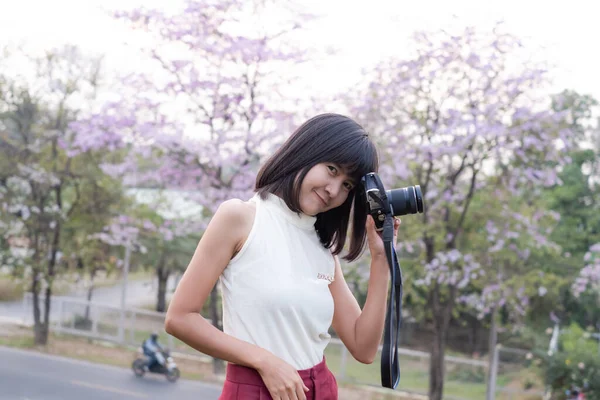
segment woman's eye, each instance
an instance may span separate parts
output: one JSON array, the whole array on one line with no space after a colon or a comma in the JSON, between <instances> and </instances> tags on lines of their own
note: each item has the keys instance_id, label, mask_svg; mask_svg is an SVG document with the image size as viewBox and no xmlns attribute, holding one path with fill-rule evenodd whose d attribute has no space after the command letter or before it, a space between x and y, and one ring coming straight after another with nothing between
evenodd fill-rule
<instances>
[{"instance_id":1,"label":"woman's eye","mask_svg":"<svg viewBox=\"0 0 600 400\"><path fill-rule=\"evenodd\" d=\"M337 168L333 166L329 165L328 167L331 172L335 174L337 173Z\"/></svg>"},{"instance_id":2,"label":"woman's eye","mask_svg":"<svg viewBox=\"0 0 600 400\"><path fill-rule=\"evenodd\" d=\"M344 185L347 190L352 190L354 186L353 184L349 182L345 182Z\"/></svg>"}]
</instances>

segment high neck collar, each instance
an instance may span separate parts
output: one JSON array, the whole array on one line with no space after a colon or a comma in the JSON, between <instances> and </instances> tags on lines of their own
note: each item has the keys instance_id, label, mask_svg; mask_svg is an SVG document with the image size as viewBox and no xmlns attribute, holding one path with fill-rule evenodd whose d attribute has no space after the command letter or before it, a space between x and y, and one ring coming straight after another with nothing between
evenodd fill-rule
<instances>
[{"instance_id":1,"label":"high neck collar","mask_svg":"<svg viewBox=\"0 0 600 400\"><path fill-rule=\"evenodd\" d=\"M302 213L297 213L291 210L287 205L284 200L276 195L267 192L264 202L270 205L280 213L287 220L293 224L303 229L314 229L314 225L317 219L317 216L310 216L306 214Z\"/></svg>"}]
</instances>

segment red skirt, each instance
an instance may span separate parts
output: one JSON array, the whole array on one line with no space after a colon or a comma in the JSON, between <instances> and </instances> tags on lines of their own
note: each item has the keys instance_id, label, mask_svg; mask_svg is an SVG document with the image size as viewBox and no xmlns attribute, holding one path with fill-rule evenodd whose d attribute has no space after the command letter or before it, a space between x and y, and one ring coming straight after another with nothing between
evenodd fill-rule
<instances>
[{"instance_id":1,"label":"red skirt","mask_svg":"<svg viewBox=\"0 0 600 400\"><path fill-rule=\"evenodd\" d=\"M254 369L243 366L232 364L227 364L226 379L219 400L272 400L272 398L263 382L259 373ZM334 376L328 368L324 360L310 369L300 370L298 372L304 383L310 390L305 393L308 400L338 400L338 391L337 382Z\"/></svg>"}]
</instances>

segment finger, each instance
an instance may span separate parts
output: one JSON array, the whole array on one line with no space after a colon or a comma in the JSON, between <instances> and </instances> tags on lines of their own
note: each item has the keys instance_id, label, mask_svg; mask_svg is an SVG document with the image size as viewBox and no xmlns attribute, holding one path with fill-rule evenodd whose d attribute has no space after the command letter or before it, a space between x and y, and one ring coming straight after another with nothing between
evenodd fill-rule
<instances>
[{"instance_id":1,"label":"finger","mask_svg":"<svg viewBox=\"0 0 600 400\"><path fill-rule=\"evenodd\" d=\"M397 235L399 228L401 224L401 222L400 218L394 218L394 234Z\"/></svg>"},{"instance_id":2,"label":"finger","mask_svg":"<svg viewBox=\"0 0 600 400\"><path fill-rule=\"evenodd\" d=\"M299 396L299 399L304 400L308 399L307 398L306 392L307 393L311 390L304 384L303 380L301 383L302 385L302 389L301 396Z\"/></svg>"},{"instance_id":3,"label":"finger","mask_svg":"<svg viewBox=\"0 0 600 400\"><path fill-rule=\"evenodd\" d=\"M301 380L296 386L296 391L295 391L293 399L304 400L306 400L306 397L304 389L305 387L304 383Z\"/></svg>"},{"instance_id":4,"label":"finger","mask_svg":"<svg viewBox=\"0 0 600 400\"><path fill-rule=\"evenodd\" d=\"M291 399L288 392L289 389L284 388L284 389L279 392L278 395L280 400L291 400Z\"/></svg>"},{"instance_id":5,"label":"finger","mask_svg":"<svg viewBox=\"0 0 600 400\"><path fill-rule=\"evenodd\" d=\"M292 400L292 399L289 395L287 391L280 393L279 398L281 400Z\"/></svg>"},{"instance_id":6,"label":"finger","mask_svg":"<svg viewBox=\"0 0 600 400\"><path fill-rule=\"evenodd\" d=\"M399 229L401 222L400 218L396 217L394 219L394 231L393 235L394 239L394 243L398 242L397 241Z\"/></svg>"},{"instance_id":7,"label":"finger","mask_svg":"<svg viewBox=\"0 0 600 400\"><path fill-rule=\"evenodd\" d=\"M369 230L374 227L374 221L373 217L369 214L368 213L367 218L366 225L368 230Z\"/></svg>"},{"instance_id":8,"label":"finger","mask_svg":"<svg viewBox=\"0 0 600 400\"><path fill-rule=\"evenodd\" d=\"M299 398L297 393L299 389L298 390L299 385L297 384L295 384L297 385L290 389L289 388L287 394L289 399L292 400L298 400L301 398Z\"/></svg>"},{"instance_id":9,"label":"finger","mask_svg":"<svg viewBox=\"0 0 600 400\"><path fill-rule=\"evenodd\" d=\"M369 214L367 217L366 225L366 229L367 237L371 237L378 232L376 230L375 222L372 216Z\"/></svg>"}]
</instances>

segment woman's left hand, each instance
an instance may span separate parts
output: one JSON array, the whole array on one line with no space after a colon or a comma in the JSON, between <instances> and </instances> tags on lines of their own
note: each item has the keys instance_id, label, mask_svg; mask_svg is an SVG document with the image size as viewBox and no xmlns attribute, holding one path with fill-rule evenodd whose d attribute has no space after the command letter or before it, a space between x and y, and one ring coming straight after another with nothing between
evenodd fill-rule
<instances>
[{"instance_id":1,"label":"woman's left hand","mask_svg":"<svg viewBox=\"0 0 600 400\"><path fill-rule=\"evenodd\" d=\"M377 232L375 223L371 215L368 215L366 223L367 239L368 245L370 250L371 256L373 260L378 259L382 259L387 260L385 252L384 244L381 232ZM393 244L395 245L397 240L398 230L401 223L400 218L396 217L394 219L394 235Z\"/></svg>"}]
</instances>

